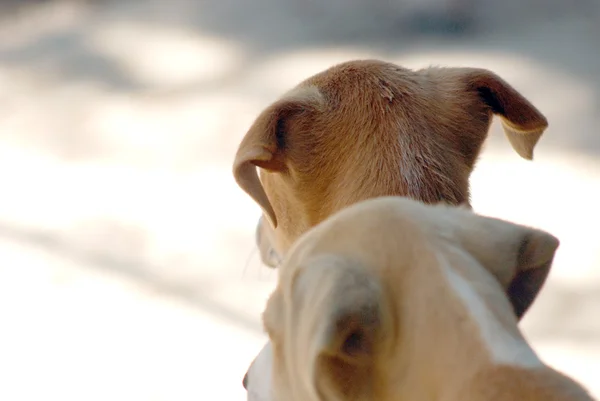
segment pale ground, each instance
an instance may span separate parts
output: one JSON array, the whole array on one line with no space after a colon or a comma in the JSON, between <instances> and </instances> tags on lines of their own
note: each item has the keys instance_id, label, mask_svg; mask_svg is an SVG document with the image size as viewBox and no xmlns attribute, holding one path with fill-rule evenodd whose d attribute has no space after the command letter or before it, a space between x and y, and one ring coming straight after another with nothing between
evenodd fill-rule
<instances>
[{"instance_id":1,"label":"pale ground","mask_svg":"<svg viewBox=\"0 0 600 401\"><path fill-rule=\"evenodd\" d=\"M17 15L4 15L0 30L0 400L122 401L244 400L241 376L264 341L259 316L276 275L259 264L252 240L259 209L235 184L229 171L235 148L256 114L275 97L302 79L338 61L361 57L380 57L415 68L433 64L480 66L493 69L514 85L547 115L552 125L537 149L535 163L518 159L495 124L473 181L473 204L479 212L547 229L562 240L550 282L524 322L523 329L543 358L557 368L573 375L600 397L600 315L600 249L595 229L600 223L597 206L600 195L600 100L600 31L597 16L566 15L563 19L501 29L474 39L394 38L389 28L334 29L331 20L320 18L316 28L307 24L307 14L290 15L276 7L264 8L262 17L233 0L217 3L176 0L169 3L158 1L98 2L96 9L73 5L49 5Z\"/></svg>"}]
</instances>

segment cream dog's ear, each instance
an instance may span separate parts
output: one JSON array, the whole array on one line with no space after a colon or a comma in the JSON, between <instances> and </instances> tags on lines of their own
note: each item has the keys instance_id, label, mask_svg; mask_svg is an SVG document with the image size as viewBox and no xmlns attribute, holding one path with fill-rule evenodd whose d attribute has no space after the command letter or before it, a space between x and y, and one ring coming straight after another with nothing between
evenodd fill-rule
<instances>
[{"instance_id":1,"label":"cream dog's ear","mask_svg":"<svg viewBox=\"0 0 600 401\"><path fill-rule=\"evenodd\" d=\"M270 296L263 314L263 323L273 345L275 369L279 369L292 379L287 383L289 392L295 394L295 399L310 400L320 399L319 392L332 390L329 385L317 390L320 380L341 380L345 391L351 386L361 386L367 375L363 370L369 368L375 352L381 347L383 322L388 322L381 284L355 261L336 254L320 254L302 262L302 267L296 268L289 266L281 271L277 288ZM328 399L337 399L321 393Z\"/></svg>"},{"instance_id":2,"label":"cream dog's ear","mask_svg":"<svg viewBox=\"0 0 600 401\"><path fill-rule=\"evenodd\" d=\"M559 240L551 234L538 230L529 229L521 238L517 254L516 272L509 285L507 292L512 304L518 319L521 319L536 298L544 284L551 268L555 253L559 245Z\"/></svg>"},{"instance_id":3,"label":"cream dog's ear","mask_svg":"<svg viewBox=\"0 0 600 401\"><path fill-rule=\"evenodd\" d=\"M556 251L559 246L559 239L544 231L496 219L471 214L466 221L458 222L462 246L473 256L489 271L494 275L505 289L518 319L521 319L536 298L544 284L550 270Z\"/></svg>"},{"instance_id":4,"label":"cream dog's ear","mask_svg":"<svg viewBox=\"0 0 600 401\"><path fill-rule=\"evenodd\" d=\"M320 106L321 96L316 88L303 88L303 90L296 90L291 92L281 100L272 105L260 114L244 137L238 148L233 166L233 174L238 185L258 203L274 228L277 228L277 218L273 207L266 194L257 174L256 167L262 168L270 172L284 172L287 168L285 154L286 135L290 134L286 130L286 120L305 111L314 109Z\"/></svg>"},{"instance_id":5,"label":"cream dog's ear","mask_svg":"<svg viewBox=\"0 0 600 401\"><path fill-rule=\"evenodd\" d=\"M376 282L367 276L360 277L364 273L348 272L349 276L341 277L342 283L338 283L337 298L332 305L333 309L329 313L324 315L326 320L321 338L321 352L326 355L332 356L352 365L370 362L373 355L376 338L381 325L381 293ZM359 283L369 283L365 287Z\"/></svg>"},{"instance_id":6,"label":"cream dog's ear","mask_svg":"<svg viewBox=\"0 0 600 401\"><path fill-rule=\"evenodd\" d=\"M383 291L380 283L355 261L333 254L317 256L304 267L300 273L290 279L294 281L293 307L286 312L287 357L292 362L289 373L298 387L294 389L295 394L304 394L297 399L318 399L316 388L320 391L334 391L335 385L344 386L343 391L348 391L350 387L360 387L367 376L364 370L371 366L375 355L382 343L383 323L390 320L386 318ZM321 380L333 381L334 386L317 386ZM321 394L328 399L334 399L333 394Z\"/></svg>"},{"instance_id":7,"label":"cream dog's ear","mask_svg":"<svg viewBox=\"0 0 600 401\"><path fill-rule=\"evenodd\" d=\"M375 277L369 274L367 270L358 266L356 261L333 255L323 255L302 271L297 282L295 296L302 308L304 316L313 321L303 326L315 328L317 332L305 333L307 337L317 342L316 349L319 355L330 356L350 364L358 364L369 361L373 353L377 335L381 328L383 309L383 292L380 284Z\"/></svg>"},{"instance_id":8,"label":"cream dog's ear","mask_svg":"<svg viewBox=\"0 0 600 401\"><path fill-rule=\"evenodd\" d=\"M500 116L505 133L515 151L523 158L529 160L533 159L533 151L538 141L548 126L548 122L544 115L516 90L501 78L489 70L481 69L464 68L459 70L460 80L466 84L468 91L475 91L480 98L493 114Z\"/></svg>"}]
</instances>

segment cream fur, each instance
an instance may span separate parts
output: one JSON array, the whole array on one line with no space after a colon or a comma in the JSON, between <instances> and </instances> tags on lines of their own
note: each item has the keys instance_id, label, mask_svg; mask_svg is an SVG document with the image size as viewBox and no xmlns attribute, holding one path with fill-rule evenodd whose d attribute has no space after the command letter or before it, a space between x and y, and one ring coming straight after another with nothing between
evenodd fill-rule
<instances>
[{"instance_id":1,"label":"cream fur","mask_svg":"<svg viewBox=\"0 0 600 401\"><path fill-rule=\"evenodd\" d=\"M532 159L534 147L547 126L546 118L517 91L499 77L487 70L467 68L431 68L413 71L379 60L355 60L335 66L308 79L289 91L260 114L240 144L234 164L234 174L238 183L263 209L265 219L259 219L256 238L262 261L269 266L276 267L293 242L308 229L339 210L362 200L385 195L400 195L430 203L442 202L469 205L469 176L474 167L493 115L500 117L511 145L523 158ZM519 319L531 301L527 298L517 311ZM255 168L260 167L260 180Z\"/></svg>"},{"instance_id":2,"label":"cream fur","mask_svg":"<svg viewBox=\"0 0 600 401\"><path fill-rule=\"evenodd\" d=\"M466 209L440 205L430 206L401 197L382 197L357 203L335 214L304 234L290 249L280 266L277 286L267 304L263 318L272 348L270 388L257 392L252 378L247 383L250 401L271 401L378 400L387 401L420 400L437 401L538 400L543 401L592 400L579 384L542 363L520 333L515 313L524 297L537 294L544 281L531 272L547 275L559 242L546 232L496 219L477 215ZM250 367L249 377L261 377L264 361Z\"/></svg>"},{"instance_id":3,"label":"cream fur","mask_svg":"<svg viewBox=\"0 0 600 401\"><path fill-rule=\"evenodd\" d=\"M542 363L537 355L521 336L508 332L502 324L487 308L483 299L466 279L459 274L448 264L442 261L441 266L450 287L461 300L464 306L468 311L470 316L476 324L480 332L481 341L484 345L493 362L500 365L517 366L525 368L532 368L543 367Z\"/></svg>"}]
</instances>

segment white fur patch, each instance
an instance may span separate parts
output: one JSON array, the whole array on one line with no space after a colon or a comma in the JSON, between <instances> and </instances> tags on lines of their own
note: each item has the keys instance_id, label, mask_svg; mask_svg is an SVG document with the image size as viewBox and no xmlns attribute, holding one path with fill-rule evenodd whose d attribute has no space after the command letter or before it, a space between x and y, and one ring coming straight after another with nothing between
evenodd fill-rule
<instances>
[{"instance_id":1,"label":"white fur patch","mask_svg":"<svg viewBox=\"0 0 600 401\"><path fill-rule=\"evenodd\" d=\"M247 393L247 401L272 401L272 370L273 356L271 344L269 340L254 360L248 370Z\"/></svg>"},{"instance_id":2,"label":"white fur patch","mask_svg":"<svg viewBox=\"0 0 600 401\"><path fill-rule=\"evenodd\" d=\"M324 98L320 90L317 86L311 85L306 86L301 86L293 88L283 95L282 98L291 101L312 101L316 103L324 102Z\"/></svg>"},{"instance_id":3,"label":"white fur patch","mask_svg":"<svg viewBox=\"0 0 600 401\"><path fill-rule=\"evenodd\" d=\"M483 343L486 346L490 353L491 360L500 365L506 365L525 368L532 368L542 366L542 362L524 339L515 336L507 331L487 307L479 295L468 281L454 271L450 265L443 265L443 270L448 282L462 301L470 314L479 327Z\"/></svg>"}]
</instances>

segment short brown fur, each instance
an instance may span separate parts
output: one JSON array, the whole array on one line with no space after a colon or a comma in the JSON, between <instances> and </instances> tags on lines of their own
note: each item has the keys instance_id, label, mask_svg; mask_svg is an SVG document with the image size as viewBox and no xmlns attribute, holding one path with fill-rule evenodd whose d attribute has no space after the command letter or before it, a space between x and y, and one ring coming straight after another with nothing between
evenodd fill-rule
<instances>
[{"instance_id":1,"label":"short brown fur","mask_svg":"<svg viewBox=\"0 0 600 401\"><path fill-rule=\"evenodd\" d=\"M547 126L547 120L535 107L506 82L488 70L469 68L431 68L415 71L377 60L361 60L339 64L304 81L260 114L240 144L234 164L234 175L240 186L260 205L271 224L258 226L260 231L274 231L262 238L273 238L274 244L260 244L263 261L272 266L277 263L265 256L270 250L282 256L298 236L333 213L358 201L378 196L395 195L405 196L429 203L469 204L469 178L487 135L494 114L501 117L505 132L513 147L523 158L532 159L535 145ZM256 173L256 167L260 167L260 181Z\"/></svg>"}]
</instances>

